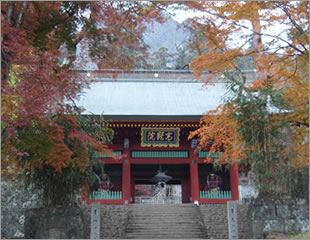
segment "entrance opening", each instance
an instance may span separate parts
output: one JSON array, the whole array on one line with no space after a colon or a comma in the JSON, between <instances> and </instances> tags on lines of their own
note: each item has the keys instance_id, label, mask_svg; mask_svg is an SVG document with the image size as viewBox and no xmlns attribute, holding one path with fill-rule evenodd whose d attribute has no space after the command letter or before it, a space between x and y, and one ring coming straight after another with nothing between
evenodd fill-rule
<instances>
[{"instance_id":1,"label":"entrance opening","mask_svg":"<svg viewBox=\"0 0 310 240\"><path fill-rule=\"evenodd\" d=\"M148 203L163 204L168 203L177 204L181 204L182 202L181 195L182 197L182 189L181 184L166 184L162 185L156 184L144 184L146 185L139 184L135 184L135 197L134 202L136 203L143 204Z\"/></svg>"},{"instance_id":2,"label":"entrance opening","mask_svg":"<svg viewBox=\"0 0 310 240\"><path fill-rule=\"evenodd\" d=\"M133 164L131 167L132 184L134 184L134 188L132 192L132 203L146 203L169 204L177 204L189 202L190 199L189 178L190 180L189 165L183 164L164 164L160 165L156 164ZM168 176L172 177L168 182L162 182L159 177L159 180L157 183L155 178L159 171L163 173Z\"/></svg>"}]
</instances>

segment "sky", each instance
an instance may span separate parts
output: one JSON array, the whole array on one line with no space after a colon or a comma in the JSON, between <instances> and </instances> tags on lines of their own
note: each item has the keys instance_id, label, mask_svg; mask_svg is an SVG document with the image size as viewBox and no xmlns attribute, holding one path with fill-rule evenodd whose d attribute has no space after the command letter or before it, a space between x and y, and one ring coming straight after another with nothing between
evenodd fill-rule
<instances>
[{"instance_id":1,"label":"sky","mask_svg":"<svg viewBox=\"0 0 310 240\"><path fill-rule=\"evenodd\" d=\"M188 10L184 11L184 10L171 7L167 10L172 14L172 18L181 23L188 18L199 17L206 15L206 13L198 12L200 11ZM289 27L279 23L267 28L263 30L263 33L266 33L272 35L277 35L286 40L287 40L287 37L286 32L289 28ZM230 35L230 41L228 41L227 46L230 48L232 48L237 45L237 46L240 45L240 40L241 42L240 36L245 34L249 36L252 32L250 31L252 30L242 29L242 31ZM262 42L265 43L272 41L275 38L273 38L266 36L262 36ZM241 24L246 26L250 29L252 29L251 23L248 21L240 21ZM274 48L276 45L284 46L285 44L286 43L279 41L275 41L277 42L274 44ZM250 44L245 44L244 47L246 49L250 47ZM276 8L275 13L279 12L279 14L281 14L280 10ZM262 26L263 26L269 23L266 22L261 22ZM277 52L280 53L281 51Z\"/></svg>"},{"instance_id":2,"label":"sky","mask_svg":"<svg viewBox=\"0 0 310 240\"><path fill-rule=\"evenodd\" d=\"M205 15L207 14L196 10L186 10L186 11L180 8L177 8L177 5L173 5L168 8L168 12L170 13L172 18L178 22L181 23L187 19L190 18L196 17L200 17ZM234 48L237 46L243 45L240 43L248 40L245 38L243 39L239 37L243 35L247 35L249 36L253 33L249 30L243 29L241 31L231 34L230 37L229 41L227 43L227 47L230 48ZM274 26L268 29L266 29L262 30L266 33L273 35L282 33L282 35L279 35L285 39L286 39L285 28L283 25L278 24ZM264 44L272 40L272 38L266 36L262 36L262 40ZM241 24L246 26L250 29L252 28L252 27L249 21L240 21ZM88 68L92 69L96 69L97 67L92 63L88 63ZM248 49L250 47L250 43L246 43L244 46L244 49ZM284 43L282 42L276 42L274 46L277 45L284 45ZM261 24L265 24L267 23L263 23Z\"/></svg>"}]
</instances>

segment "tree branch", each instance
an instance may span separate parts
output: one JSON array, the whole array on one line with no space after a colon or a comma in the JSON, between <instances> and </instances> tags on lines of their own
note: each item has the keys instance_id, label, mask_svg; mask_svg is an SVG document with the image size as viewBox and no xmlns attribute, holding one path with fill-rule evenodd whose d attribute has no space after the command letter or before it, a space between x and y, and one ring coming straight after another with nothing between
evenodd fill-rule
<instances>
[{"instance_id":1,"label":"tree branch","mask_svg":"<svg viewBox=\"0 0 310 240\"><path fill-rule=\"evenodd\" d=\"M298 121L296 120L292 120L293 123L297 126L305 126L309 128L309 123L305 122Z\"/></svg>"},{"instance_id":2,"label":"tree branch","mask_svg":"<svg viewBox=\"0 0 310 240\"><path fill-rule=\"evenodd\" d=\"M298 25L294 19L292 19L292 17L290 13L288 11L286 7L286 6L278 4L280 3L275 2L275 5L279 7L288 17L290 21L296 28L301 34L305 34L304 30Z\"/></svg>"},{"instance_id":3,"label":"tree branch","mask_svg":"<svg viewBox=\"0 0 310 240\"><path fill-rule=\"evenodd\" d=\"M240 24L233 20L225 16L210 12L211 11L206 10L205 12L213 16L226 20L230 21L236 26L240 27L244 29L249 30L254 34L256 34L262 36L270 37L281 41L285 43L290 47L296 50L296 51L302 53L300 54L305 54L305 51L300 50L300 49L293 45L289 42L282 38L281 37L266 33L256 32L248 27L244 25Z\"/></svg>"},{"instance_id":4,"label":"tree branch","mask_svg":"<svg viewBox=\"0 0 310 240\"><path fill-rule=\"evenodd\" d=\"M291 15L285 6L281 6L279 3L275 3L280 9L284 11L284 12L288 17L290 21L301 34L302 35L306 35L308 37L305 32L296 22L292 17ZM305 51L309 51L308 50L302 42L301 43L298 37L297 39L299 43L304 49Z\"/></svg>"}]
</instances>

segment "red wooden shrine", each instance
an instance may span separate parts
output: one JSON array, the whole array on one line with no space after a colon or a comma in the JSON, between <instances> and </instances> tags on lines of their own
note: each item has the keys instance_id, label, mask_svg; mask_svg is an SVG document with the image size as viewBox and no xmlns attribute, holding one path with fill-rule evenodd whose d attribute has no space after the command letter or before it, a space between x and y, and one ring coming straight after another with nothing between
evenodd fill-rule
<instances>
[{"instance_id":1,"label":"red wooden shrine","mask_svg":"<svg viewBox=\"0 0 310 240\"><path fill-rule=\"evenodd\" d=\"M96 81L77 104L86 109L87 114L103 115L105 119L111 121L110 126L114 131L114 138L110 146L117 157L113 158L101 154L97 155L104 163L104 173L98 172L98 184L92 187L92 195L82 197L82 201L86 201L89 205L93 201L98 201L104 204L134 204L137 198L136 193L137 186L154 184L152 178L157 174L159 169L172 178L166 183L181 185L182 203L193 203L197 201L200 204L225 203L230 200L239 200L238 187L239 183L238 168L234 166L223 166L215 171L212 164L204 162L209 150L197 152L195 141L188 140L189 132L199 128L199 120L207 111L216 109L226 91L225 79L210 76L214 84L202 89L202 83L195 79L192 72L188 70L142 70L126 71L116 70L94 71L81 71L82 76ZM256 71L244 71L243 76L250 82L257 78ZM202 78L208 77L208 73L203 73ZM216 159L221 152L213 155Z\"/></svg>"},{"instance_id":2,"label":"red wooden shrine","mask_svg":"<svg viewBox=\"0 0 310 240\"><path fill-rule=\"evenodd\" d=\"M112 120L110 126L114 131L115 135L112 143L109 145L115 154L115 158L105 155L97 155L105 164L105 177L102 179L100 187L106 192L116 192L118 197L112 196L104 197L82 197L82 200L89 204L94 201L98 201L102 204L131 204L135 203L135 184L153 184L151 180L157 172L160 165L164 172L173 178L166 184L177 184L181 185L182 193L182 203L195 203L197 200L199 204L224 204L228 201L239 199L238 185L239 181L238 168L235 166L223 166L222 169L215 171L212 165L205 162L205 152L200 152L195 151L195 143L188 139L189 132L199 128L199 120ZM156 143L149 145L144 142L142 137L144 129L151 130L157 130L162 132L152 137L161 138L164 136L170 137L168 130L178 129L179 137L178 142L174 145L165 144L165 140L158 147ZM92 190L100 191L96 187Z\"/></svg>"}]
</instances>

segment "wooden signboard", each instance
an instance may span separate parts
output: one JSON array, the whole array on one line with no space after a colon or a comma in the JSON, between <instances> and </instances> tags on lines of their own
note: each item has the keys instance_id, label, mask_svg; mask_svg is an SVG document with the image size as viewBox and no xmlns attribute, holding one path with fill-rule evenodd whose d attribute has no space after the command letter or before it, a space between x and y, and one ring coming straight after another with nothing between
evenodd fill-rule
<instances>
[{"instance_id":1,"label":"wooden signboard","mask_svg":"<svg viewBox=\"0 0 310 240\"><path fill-rule=\"evenodd\" d=\"M180 129L178 128L141 128L141 146L144 147L179 147L179 143Z\"/></svg>"}]
</instances>

